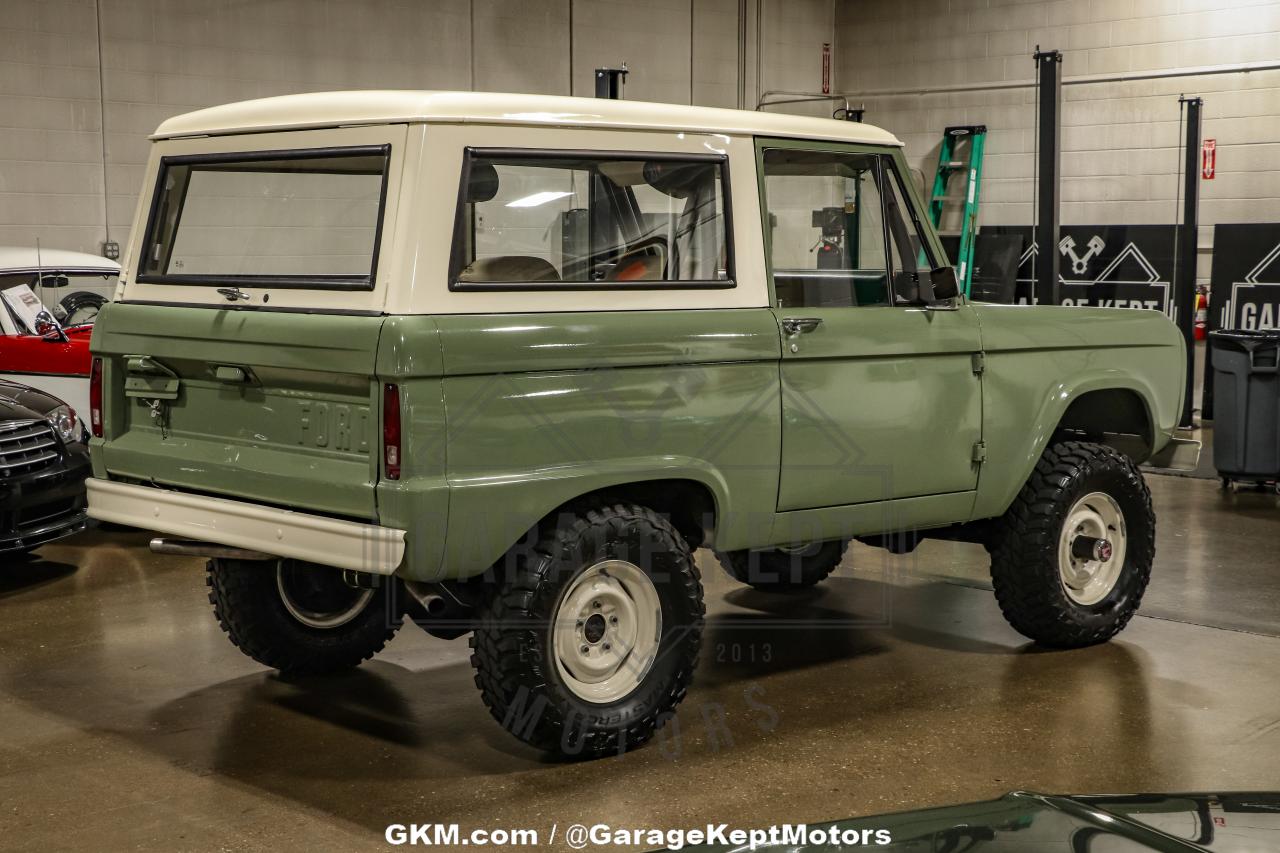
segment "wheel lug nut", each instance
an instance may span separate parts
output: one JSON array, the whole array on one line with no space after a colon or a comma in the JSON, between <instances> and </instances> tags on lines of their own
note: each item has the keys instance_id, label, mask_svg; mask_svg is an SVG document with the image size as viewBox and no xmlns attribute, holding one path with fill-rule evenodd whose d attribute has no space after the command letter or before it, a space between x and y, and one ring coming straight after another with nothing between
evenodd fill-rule
<instances>
[{"instance_id":1,"label":"wheel lug nut","mask_svg":"<svg viewBox=\"0 0 1280 853\"><path fill-rule=\"evenodd\" d=\"M603 646L603 650L607 652L611 650L611 645L608 643L604 643Z\"/></svg>"},{"instance_id":2,"label":"wheel lug nut","mask_svg":"<svg viewBox=\"0 0 1280 853\"><path fill-rule=\"evenodd\" d=\"M597 610L601 609L601 605L599 601L593 601L592 604L592 608L596 610Z\"/></svg>"},{"instance_id":3,"label":"wheel lug nut","mask_svg":"<svg viewBox=\"0 0 1280 853\"><path fill-rule=\"evenodd\" d=\"M580 650L583 655L584 653L584 655L589 653L589 646L583 645Z\"/></svg>"},{"instance_id":4,"label":"wheel lug nut","mask_svg":"<svg viewBox=\"0 0 1280 853\"><path fill-rule=\"evenodd\" d=\"M619 620L617 616L613 616L611 617L610 618L610 623L614 625L617 625Z\"/></svg>"}]
</instances>

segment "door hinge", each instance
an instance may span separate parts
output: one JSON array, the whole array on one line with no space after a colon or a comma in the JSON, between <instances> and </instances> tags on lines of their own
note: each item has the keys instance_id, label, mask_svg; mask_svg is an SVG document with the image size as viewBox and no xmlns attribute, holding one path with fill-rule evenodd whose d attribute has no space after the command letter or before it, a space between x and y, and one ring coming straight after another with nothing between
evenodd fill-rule
<instances>
[{"instance_id":1,"label":"door hinge","mask_svg":"<svg viewBox=\"0 0 1280 853\"><path fill-rule=\"evenodd\" d=\"M985 462L987 454L986 449L985 442L979 441L973 445L972 454L972 462L980 464Z\"/></svg>"},{"instance_id":2,"label":"door hinge","mask_svg":"<svg viewBox=\"0 0 1280 853\"><path fill-rule=\"evenodd\" d=\"M972 354L972 370L975 375L982 375L985 371L985 353L981 352L976 352Z\"/></svg>"}]
</instances>

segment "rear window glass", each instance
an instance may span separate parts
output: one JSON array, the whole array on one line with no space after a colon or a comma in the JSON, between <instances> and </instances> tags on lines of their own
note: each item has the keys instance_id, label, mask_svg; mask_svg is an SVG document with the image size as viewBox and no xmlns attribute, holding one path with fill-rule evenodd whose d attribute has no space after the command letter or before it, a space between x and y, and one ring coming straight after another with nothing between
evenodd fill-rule
<instances>
[{"instance_id":1,"label":"rear window glass","mask_svg":"<svg viewBox=\"0 0 1280 853\"><path fill-rule=\"evenodd\" d=\"M455 289L654 289L672 287L733 287L724 158L710 156L504 151L470 149L465 160L454 241L451 286Z\"/></svg>"},{"instance_id":2,"label":"rear window glass","mask_svg":"<svg viewBox=\"0 0 1280 853\"><path fill-rule=\"evenodd\" d=\"M137 280L143 283L237 285L361 289L372 289L384 201L389 147L388 146L163 158L148 228L146 251Z\"/></svg>"}]
</instances>

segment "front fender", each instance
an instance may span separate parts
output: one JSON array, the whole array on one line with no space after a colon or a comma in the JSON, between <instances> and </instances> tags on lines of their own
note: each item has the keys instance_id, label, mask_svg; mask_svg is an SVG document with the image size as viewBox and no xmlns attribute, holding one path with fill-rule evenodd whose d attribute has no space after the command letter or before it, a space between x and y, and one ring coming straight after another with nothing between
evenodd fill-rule
<instances>
[{"instance_id":1,"label":"front fender","mask_svg":"<svg viewBox=\"0 0 1280 853\"><path fill-rule=\"evenodd\" d=\"M1167 445L1180 413L1186 351L1179 331L1162 315L1148 311L1054 307L986 312L982 318L987 367L984 377L984 438L988 456L981 472L972 517L987 518L1002 515L1030 475L1072 402L1089 393L1106 389L1133 393L1141 402L1146 418L1147 455Z\"/></svg>"},{"instance_id":2,"label":"front fender","mask_svg":"<svg viewBox=\"0 0 1280 853\"><path fill-rule=\"evenodd\" d=\"M1139 399L1146 413L1148 424L1154 424L1153 410L1155 393L1148 384L1132 376L1109 374L1090 377L1077 382L1062 381L1054 384L1044 398L1021 447L1012 444L1009 453L998 457L989 454L988 458L998 462L982 472L974 515L979 518L1003 514L1029 477L1071 404L1091 391L1118 390L1133 392ZM1147 456L1163 447L1170 439L1168 431L1153 429L1150 434L1142 437L1148 442Z\"/></svg>"}]
</instances>

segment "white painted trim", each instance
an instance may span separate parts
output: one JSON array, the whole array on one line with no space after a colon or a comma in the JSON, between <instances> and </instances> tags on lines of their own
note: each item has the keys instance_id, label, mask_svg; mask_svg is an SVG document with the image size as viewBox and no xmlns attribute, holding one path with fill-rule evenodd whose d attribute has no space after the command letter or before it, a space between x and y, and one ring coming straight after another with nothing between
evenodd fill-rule
<instances>
[{"instance_id":1,"label":"white painted trim","mask_svg":"<svg viewBox=\"0 0 1280 853\"><path fill-rule=\"evenodd\" d=\"M173 156L391 144L391 152L388 170L386 200L374 289L351 291L242 286L241 290L250 296L247 302L235 304L273 308L381 312L390 283L412 274L399 268L403 253L397 252L395 235L403 186L414 187L417 178L403 173L404 163L417 163L416 141L403 124L223 137L167 140L152 146L116 299L224 306L231 305L212 285L175 285L137 282L138 260L143 256L147 222L162 157Z\"/></svg>"},{"instance_id":2,"label":"white painted trim","mask_svg":"<svg viewBox=\"0 0 1280 853\"><path fill-rule=\"evenodd\" d=\"M274 508L245 501L209 497L94 478L87 480L88 516L97 519L205 542L241 548L342 568L384 575L392 575L404 559L406 531Z\"/></svg>"},{"instance_id":3,"label":"white painted trim","mask_svg":"<svg viewBox=\"0 0 1280 853\"><path fill-rule=\"evenodd\" d=\"M901 146L900 142L889 132L867 124L809 116L634 101L523 94L454 91L370 90L309 93L266 98L216 106L172 117L161 124L152 138L157 139L313 128L431 122L500 125L522 127L600 128L788 137Z\"/></svg>"},{"instance_id":4,"label":"white painted trim","mask_svg":"<svg viewBox=\"0 0 1280 853\"><path fill-rule=\"evenodd\" d=\"M720 134L580 128L530 127L455 124L426 126L422 148L423 166L417 190L406 192L404 240L399 249L407 259L404 268L414 270L412 280L389 291L385 310L390 314L483 314L598 311L679 310L768 307L769 301L753 137ZM475 147L636 152L672 154L723 154L728 157L736 287L724 289L609 290L605 284L598 290L489 291L449 291L449 263L453 245L454 224L464 147Z\"/></svg>"},{"instance_id":5,"label":"white painted trim","mask_svg":"<svg viewBox=\"0 0 1280 853\"><path fill-rule=\"evenodd\" d=\"M573 128L467 124L421 124L297 131L256 135L162 140L154 145L127 253L120 299L223 306L229 304L210 286L142 284L135 279L160 158L175 155L392 143L391 167L376 284L373 291L290 290L266 287L241 287L250 297L244 306L378 312L393 315L540 312L671 310L766 307L769 301L753 137L721 134L583 127ZM729 164L736 287L724 289L678 289L643 291L449 291L448 276L463 152L467 146L727 155Z\"/></svg>"}]
</instances>

